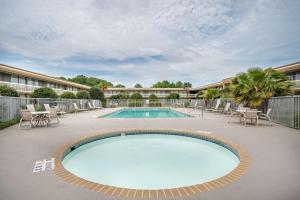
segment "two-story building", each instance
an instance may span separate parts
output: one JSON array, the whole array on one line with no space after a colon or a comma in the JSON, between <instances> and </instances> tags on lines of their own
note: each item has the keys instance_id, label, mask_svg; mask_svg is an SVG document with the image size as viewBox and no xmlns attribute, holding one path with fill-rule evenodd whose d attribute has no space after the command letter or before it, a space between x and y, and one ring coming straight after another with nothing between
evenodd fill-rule
<instances>
[{"instance_id":1,"label":"two-story building","mask_svg":"<svg viewBox=\"0 0 300 200\"><path fill-rule=\"evenodd\" d=\"M90 89L90 87L72 82L60 79L45 75L29 71L14 67L8 66L9 65L0 64L0 85L7 85L17 90L21 97L25 97L32 93L35 89L43 87L47 87L51 88L59 95L65 92L69 91L75 94L80 90L86 90Z\"/></svg>"},{"instance_id":2,"label":"two-story building","mask_svg":"<svg viewBox=\"0 0 300 200\"><path fill-rule=\"evenodd\" d=\"M181 88L107 88L104 92L106 98L108 98L112 96L113 95L117 95L121 93L127 93L130 95L134 93L139 93L144 97L142 98L147 98L152 94L156 95L159 98L165 98L171 94L169 93L177 93L179 94L181 98L189 98L189 89Z\"/></svg>"},{"instance_id":3,"label":"two-story building","mask_svg":"<svg viewBox=\"0 0 300 200\"><path fill-rule=\"evenodd\" d=\"M288 76L289 80L292 84L293 86L292 88L294 92L295 95L300 94L300 62L295 62L297 63L293 63L277 67L273 68L274 69L280 71L284 73ZM231 84L231 83L234 78L235 77L231 77L227 78L222 80L222 81L205 85L199 87L191 88L190 91L192 97L194 95L201 91L209 89L222 89Z\"/></svg>"}]
</instances>

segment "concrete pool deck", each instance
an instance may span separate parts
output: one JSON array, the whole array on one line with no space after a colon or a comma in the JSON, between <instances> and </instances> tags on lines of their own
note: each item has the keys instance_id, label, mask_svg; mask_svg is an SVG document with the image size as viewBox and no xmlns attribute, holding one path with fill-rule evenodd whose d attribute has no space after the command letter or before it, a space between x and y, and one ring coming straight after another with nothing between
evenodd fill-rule
<instances>
[{"instance_id":1,"label":"concrete pool deck","mask_svg":"<svg viewBox=\"0 0 300 200\"><path fill-rule=\"evenodd\" d=\"M300 131L275 124L271 127L263 120L259 126L249 125L245 126L240 124L238 118L231 119L231 123L227 123L228 118L219 114L205 113L203 118L176 118L154 119L128 119L98 118L97 116L105 114L117 109L104 109L102 110L67 115L61 119L61 123L56 126L41 128L23 129L13 126L0 131L0 200L10 200L29 199L33 200L42 199L73 199L87 199L91 200L98 199L122 199L91 191L82 187L70 184L54 174L54 170L37 173L32 172L36 160L51 159L56 150L64 144L83 137L104 131L127 129L164 128L185 129L197 131L199 130L229 139L241 145L250 154L251 162L249 169L239 180L220 188L182 198L183 199L226 199L249 200L257 199L300 200ZM186 112L186 109L177 109L175 110Z\"/></svg>"}]
</instances>

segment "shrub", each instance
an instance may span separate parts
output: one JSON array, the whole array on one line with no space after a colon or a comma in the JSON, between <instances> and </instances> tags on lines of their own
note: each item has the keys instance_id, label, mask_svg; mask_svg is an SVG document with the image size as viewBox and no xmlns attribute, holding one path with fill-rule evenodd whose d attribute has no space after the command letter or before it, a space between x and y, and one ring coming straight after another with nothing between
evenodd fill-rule
<instances>
[{"instance_id":1,"label":"shrub","mask_svg":"<svg viewBox=\"0 0 300 200\"><path fill-rule=\"evenodd\" d=\"M18 117L14 118L10 120L4 121L0 121L0 130L8 127L18 123L20 119L21 118Z\"/></svg>"},{"instance_id":2,"label":"shrub","mask_svg":"<svg viewBox=\"0 0 300 200\"><path fill-rule=\"evenodd\" d=\"M19 96L16 90L11 87L5 85L1 85L0 88L0 95L5 96L17 97Z\"/></svg>"},{"instance_id":3,"label":"shrub","mask_svg":"<svg viewBox=\"0 0 300 200\"><path fill-rule=\"evenodd\" d=\"M149 106L152 107L161 107L161 104L159 100L158 100L156 95L152 94L149 96Z\"/></svg>"},{"instance_id":4,"label":"shrub","mask_svg":"<svg viewBox=\"0 0 300 200\"><path fill-rule=\"evenodd\" d=\"M76 99L76 97L74 93L72 92L64 92L60 97L64 99Z\"/></svg>"},{"instance_id":5,"label":"shrub","mask_svg":"<svg viewBox=\"0 0 300 200\"><path fill-rule=\"evenodd\" d=\"M95 99L102 100L104 99L104 94L100 89L96 87L93 87L89 89L89 94L91 99Z\"/></svg>"},{"instance_id":6,"label":"shrub","mask_svg":"<svg viewBox=\"0 0 300 200\"><path fill-rule=\"evenodd\" d=\"M78 93L77 91L76 98L79 99L90 99L90 96L88 92L86 91L79 91Z\"/></svg>"},{"instance_id":7,"label":"shrub","mask_svg":"<svg viewBox=\"0 0 300 200\"><path fill-rule=\"evenodd\" d=\"M180 97L181 96L177 93L170 93L170 95L166 98L171 99L179 99Z\"/></svg>"},{"instance_id":8,"label":"shrub","mask_svg":"<svg viewBox=\"0 0 300 200\"><path fill-rule=\"evenodd\" d=\"M133 93L130 97L130 99L142 99L143 98L141 94L136 92L137 93Z\"/></svg>"},{"instance_id":9,"label":"shrub","mask_svg":"<svg viewBox=\"0 0 300 200\"><path fill-rule=\"evenodd\" d=\"M128 106L131 107L142 107L143 106L143 102L145 101L141 100L130 99L129 102Z\"/></svg>"},{"instance_id":10,"label":"shrub","mask_svg":"<svg viewBox=\"0 0 300 200\"><path fill-rule=\"evenodd\" d=\"M42 88L39 88L34 90L34 91L31 95L32 98L57 98L57 94L56 93L53 89L46 87Z\"/></svg>"}]
</instances>

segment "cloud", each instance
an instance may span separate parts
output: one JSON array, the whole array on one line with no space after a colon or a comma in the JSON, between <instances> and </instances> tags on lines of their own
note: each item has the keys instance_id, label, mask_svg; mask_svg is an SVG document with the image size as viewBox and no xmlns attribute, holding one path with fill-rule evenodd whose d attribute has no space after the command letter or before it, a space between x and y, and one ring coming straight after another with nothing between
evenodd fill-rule
<instances>
[{"instance_id":1,"label":"cloud","mask_svg":"<svg viewBox=\"0 0 300 200\"><path fill-rule=\"evenodd\" d=\"M219 80L227 76L231 76L250 67L257 66L267 67L271 65L278 65L299 60L300 50L299 1L270 1L266 0L246 1L216 0L130 0L126 1L118 0L87 0L83 1L61 0L47 1L25 0L21 2L14 0L0 0L0 62L19 66L31 70L54 75L72 76L76 74L82 74L107 78L111 81L125 84L131 86L138 82L149 86L155 81L164 79L173 80L191 81L195 86Z\"/></svg>"}]
</instances>

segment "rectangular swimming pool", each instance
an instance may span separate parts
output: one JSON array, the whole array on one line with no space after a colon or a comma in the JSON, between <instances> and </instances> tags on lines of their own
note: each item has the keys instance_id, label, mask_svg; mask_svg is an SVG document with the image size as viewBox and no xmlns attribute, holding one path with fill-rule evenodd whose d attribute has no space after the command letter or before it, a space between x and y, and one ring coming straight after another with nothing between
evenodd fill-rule
<instances>
[{"instance_id":1,"label":"rectangular swimming pool","mask_svg":"<svg viewBox=\"0 0 300 200\"><path fill-rule=\"evenodd\" d=\"M167 108L125 108L103 116L101 117L106 118L184 118L191 117L190 115L186 114Z\"/></svg>"}]
</instances>

